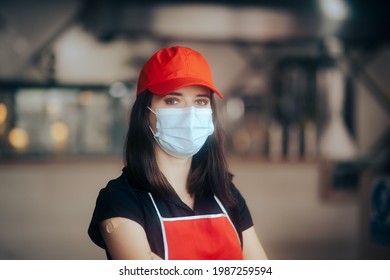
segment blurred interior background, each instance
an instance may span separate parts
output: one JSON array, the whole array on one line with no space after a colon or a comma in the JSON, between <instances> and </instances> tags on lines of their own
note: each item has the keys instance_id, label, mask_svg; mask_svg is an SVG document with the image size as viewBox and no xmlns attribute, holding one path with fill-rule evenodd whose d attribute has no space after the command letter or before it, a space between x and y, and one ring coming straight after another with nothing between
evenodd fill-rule
<instances>
[{"instance_id":1,"label":"blurred interior background","mask_svg":"<svg viewBox=\"0 0 390 280\"><path fill-rule=\"evenodd\" d=\"M184 45L200 51L211 64L216 85L226 98L218 101L219 112L226 134L226 147L231 171L235 174L235 183L244 195L251 210L257 232L270 259L390 259L390 178L389 174L390 78L389 18L383 1L306 0L230 1L165 1L83 0L50 1L0 0L0 259L105 259L104 252L90 241L86 233L98 191L111 179L121 174L122 150L131 106L135 98L136 79L143 64L155 51L165 46Z\"/></svg>"}]
</instances>

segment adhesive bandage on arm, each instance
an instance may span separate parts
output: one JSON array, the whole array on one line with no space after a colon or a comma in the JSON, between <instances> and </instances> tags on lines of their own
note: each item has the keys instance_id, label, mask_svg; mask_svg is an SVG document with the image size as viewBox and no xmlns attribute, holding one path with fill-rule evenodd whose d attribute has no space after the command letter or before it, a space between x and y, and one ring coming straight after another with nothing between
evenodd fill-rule
<instances>
[{"instance_id":1,"label":"adhesive bandage on arm","mask_svg":"<svg viewBox=\"0 0 390 280\"><path fill-rule=\"evenodd\" d=\"M112 259L128 259L126 260L135 259L142 259L147 260L154 259L154 256L151 256L151 250L144 230L141 225L134 221L123 217L114 217L103 221L100 226L100 230L106 246Z\"/></svg>"},{"instance_id":2,"label":"adhesive bandage on arm","mask_svg":"<svg viewBox=\"0 0 390 280\"><path fill-rule=\"evenodd\" d=\"M115 228L116 229L124 223L124 222L123 218L118 217L116 218L112 218L106 221L104 227L105 232L110 234L114 232Z\"/></svg>"}]
</instances>

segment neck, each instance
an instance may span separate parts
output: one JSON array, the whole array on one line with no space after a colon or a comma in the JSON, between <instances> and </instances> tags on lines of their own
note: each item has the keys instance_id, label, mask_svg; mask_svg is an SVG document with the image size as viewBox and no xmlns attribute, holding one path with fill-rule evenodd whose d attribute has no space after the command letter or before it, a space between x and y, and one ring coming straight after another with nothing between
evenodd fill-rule
<instances>
[{"instance_id":1,"label":"neck","mask_svg":"<svg viewBox=\"0 0 390 280\"><path fill-rule=\"evenodd\" d=\"M186 204L192 209L194 205L194 200L188 192L187 183L188 175L191 167L192 157L186 158L177 158L170 155L165 152L159 147L156 147L156 153L157 163L159 168L173 188L182 201Z\"/></svg>"},{"instance_id":2,"label":"neck","mask_svg":"<svg viewBox=\"0 0 390 280\"><path fill-rule=\"evenodd\" d=\"M176 192L181 193L187 190L187 180L189 172L191 167L192 157L186 158L177 158L170 155L165 152L159 147L157 147L157 161L159 168L164 175L175 190Z\"/></svg>"}]
</instances>

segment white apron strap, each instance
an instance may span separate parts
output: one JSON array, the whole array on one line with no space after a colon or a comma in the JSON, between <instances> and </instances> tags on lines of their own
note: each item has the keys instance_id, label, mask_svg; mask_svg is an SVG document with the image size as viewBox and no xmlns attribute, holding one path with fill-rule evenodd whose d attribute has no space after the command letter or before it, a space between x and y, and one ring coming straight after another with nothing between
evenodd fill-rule
<instances>
[{"instance_id":1,"label":"white apron strap","mask_svg":"<svg viewBox=\"0 0 390 280\"><path fill-rule=\"evenodd\" d=\"M160 211L159 211L154 199L151 193L148 193L150 197L154 207L156 211L160 222L162 233L163 238L164 252L164 259L167 260L168 258L168 248L166 236L165 229L163 221L163 217L161 215Z\"/></svg>"},{"instance_id":2,"label":"white apron strap","mask_svg":"<svg viewBox=\"0 0 390 280\"><path fill-rule=\"evenodd\" d=\"M240 243L242 246L238 233L236 229L227 212L227 211L219 199L214 195L214 198L223 212L226 216L231 224L231 225L233 228Z\"/></svg>"}]
</instances>

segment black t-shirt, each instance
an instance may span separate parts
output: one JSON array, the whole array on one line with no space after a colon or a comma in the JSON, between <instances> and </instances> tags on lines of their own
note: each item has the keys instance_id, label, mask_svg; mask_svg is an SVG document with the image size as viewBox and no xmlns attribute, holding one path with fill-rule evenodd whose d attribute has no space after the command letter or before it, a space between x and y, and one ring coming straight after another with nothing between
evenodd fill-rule
<instances>
[{"instance_id":1,"label":"black t-shirt","mask_svg":"<svg viewBox=\"0 0 390 280\"><path fill-rule=\"evenodd\" d=\"M106 250L107 258L111 258L107 250L99 228L100 223L107 219L115 217L121 217L130 219L138 223L144 228L151 250L162 258L164 257L164 247L161 226L158 215L148 192L129 185L124 174L116 179L110 181L105 188L101 189L97 198L96 204L88 231L89 236L94 243ZM167 198L162 198L156 195L152 196L162 216L168 218L199 215L216 214L221 213L221 209L211 193L195 199L194 210L187 206L177 195ZM230 218L238 234L242 245L242 232L254 225L251 216L244 199L238 190L233 186L233 191L234 197L237 203L234 207L225 207Z\"/></svg>"}]
</instances>

